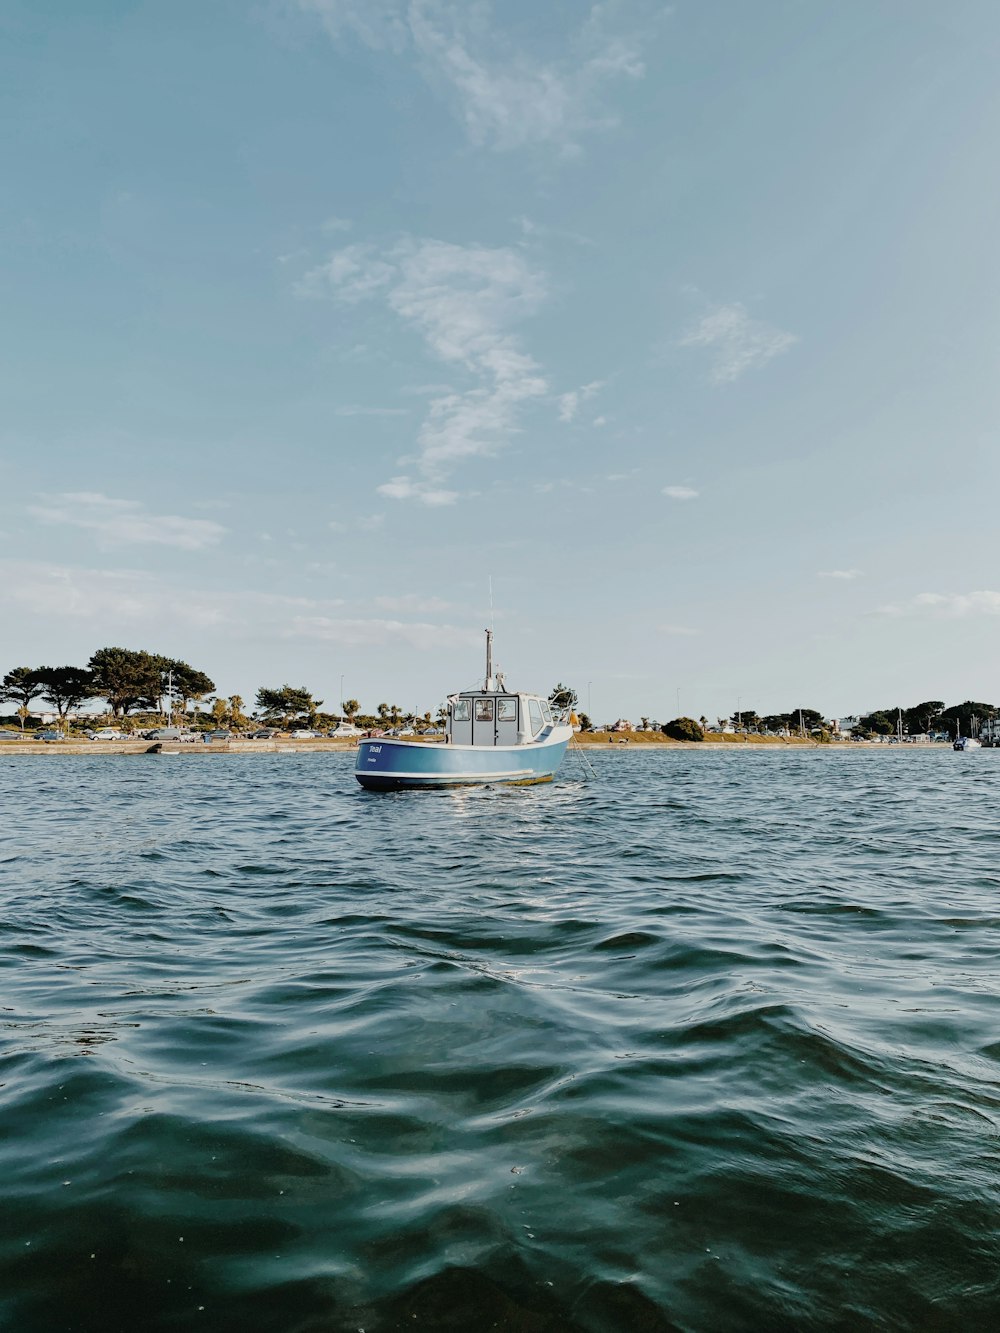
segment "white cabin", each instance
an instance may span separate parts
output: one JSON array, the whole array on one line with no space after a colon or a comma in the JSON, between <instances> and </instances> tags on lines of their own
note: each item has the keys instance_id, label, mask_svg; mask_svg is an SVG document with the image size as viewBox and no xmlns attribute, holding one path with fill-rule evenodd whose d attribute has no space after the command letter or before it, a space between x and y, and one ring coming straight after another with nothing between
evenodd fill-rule
<instances>
[{"instance_id":1,"label":"white cabin","mask_svg":"<svg viewBox=\"0 0 1000 1333\"><path fill-rule=\"evenodd\" d=\"M539 696L498 690L465 691L448 699L446 742L451 744L481 746L511 746L527 744L537 739L545 729L554 724L549 701Z\"/></svg>"},{"instance_id":2,"label":"white cabin","mask_svg":"<svg viewBox=\"0 0 1000 1333\"><path fill-rule=\"evenodd\" d=\"M492 631L487 631L486 677L482 690L463 691L448 698L446 733L446 744L482 747L529 745L555 724L549 701L543 697L532 694L508 692L503 673L492 674Z\"/></svg>"}]
</instances>

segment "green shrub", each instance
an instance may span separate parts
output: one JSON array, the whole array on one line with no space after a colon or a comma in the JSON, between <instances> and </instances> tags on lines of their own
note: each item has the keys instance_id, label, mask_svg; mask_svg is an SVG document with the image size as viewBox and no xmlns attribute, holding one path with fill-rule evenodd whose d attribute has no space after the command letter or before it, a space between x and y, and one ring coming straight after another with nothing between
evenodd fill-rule
<instances>
[{"instance_id":1,"label":"green shrub","mask_svg":"<svg viewBox=\"0 0 1000 1333\"><path fill-rule=\"evenodd\" d=\"M704 740L705 733L701 725L696 721L688 717L680 717L663 724L661 730L666 736L679 741L695 741L699 742Z\"/></svg>"}]
</instances>

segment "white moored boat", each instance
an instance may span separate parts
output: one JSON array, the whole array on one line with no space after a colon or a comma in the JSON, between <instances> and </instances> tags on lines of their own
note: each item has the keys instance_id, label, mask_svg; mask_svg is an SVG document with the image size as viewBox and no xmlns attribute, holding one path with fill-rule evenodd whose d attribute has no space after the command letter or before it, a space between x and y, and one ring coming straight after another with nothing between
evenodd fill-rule
<instances>
[{"instance_id":1,"label":"white moored boat","mask_svg":"<svg viewBox=\"0 0 1000 1333\"><path fill-rule=\"evenodd\" d=\"M959 735L953 743L953 749L957 751L967 751L982 748L981 742L970 736L967 737Z\"/></svg>"},{"instance_id":2,"label":"white moored boat","mask_svg":"<svg viewBox=\"0 0 1000 1333\"><path fill-rule=\"evenodd\" d=\"M539 695L510 691L502 674L492 675L492 631L487 631L486 678L482 689L459 692L448 699L446 731L444 743L379 737L360 742L355 770L356 779L366 789L383 791L491 784L527 785L552 781L573 735L572 725L561 716L554 716L549 700Z\"/></svg>"}]
</instances>

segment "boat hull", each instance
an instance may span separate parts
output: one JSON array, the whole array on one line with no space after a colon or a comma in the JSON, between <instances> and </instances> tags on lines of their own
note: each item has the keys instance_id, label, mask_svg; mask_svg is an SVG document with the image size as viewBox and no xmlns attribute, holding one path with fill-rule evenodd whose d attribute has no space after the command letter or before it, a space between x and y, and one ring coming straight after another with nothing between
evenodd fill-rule
<instances>
[{"instance_id":1,"label":"boat hull","mask_svg":"<svg viewBox=\"0 0 1000 1333\"><path fill-rule=\"evenodd\" d=\"M360 741L354 774L363 788L375 791L392 791L406 789L431 789L488 785L533 785L553 781L572 735L571 727L555 726L538 740L522 746L493 747L440 744L380 738Z\"/></svg>"}]
</instances>

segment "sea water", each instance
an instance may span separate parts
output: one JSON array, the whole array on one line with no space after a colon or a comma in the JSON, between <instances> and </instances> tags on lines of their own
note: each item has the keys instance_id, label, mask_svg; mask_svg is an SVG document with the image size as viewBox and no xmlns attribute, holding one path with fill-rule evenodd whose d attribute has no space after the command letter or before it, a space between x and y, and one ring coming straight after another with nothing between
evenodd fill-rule
<instances>
[{"instance_id":1,"label":"sea water","mask_svg":"<svg viewBox=\"0 0 1000 1333\"><path fill-rule=\"evenodd\" d=\"M375 795L357 788L347 754L0 758L0 1326L16 1330L136 1330L631 1329L986 1328L1000 1323L1000 752L619 750L589 751L595 776L571 753L553 787Z\"/></svg>"}]
</instances>

